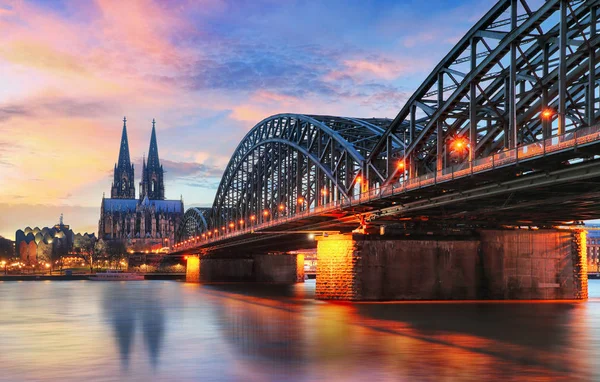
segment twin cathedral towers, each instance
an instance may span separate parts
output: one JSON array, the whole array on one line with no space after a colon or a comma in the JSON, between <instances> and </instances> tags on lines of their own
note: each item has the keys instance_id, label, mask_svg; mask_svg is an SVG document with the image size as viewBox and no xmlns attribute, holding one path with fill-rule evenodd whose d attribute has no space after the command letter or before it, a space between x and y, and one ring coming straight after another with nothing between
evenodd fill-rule
<instances>
[{"instance_id":1,"label":"twin cathedral towers","mask_svg":"<svg viewBox=\"0 0 600 382\"><path fill-rule=\"evenodd\" d=\"M168 246L173 243L174 237L183 217L184 208L182 200L165 200L164 171L159 159L155 125L155 120L152 121L152 129L148 157L143 159L141 181L139 185L139 198L136 198L134 170L130 157L126 124L127 120L124 118L118 161L114 167L114 174L110 199L103 196L99 224L99 238L105 240L122 240L126 242L127 248L136 251L153 250Z\"/></svg>"},{"instance_id":2,"label":"twin cathedral towers","mask_svg":"<svg viewBox=\"0 0 600 382\"><path fill-rule=\"evenodd\" d=\"M139 185L140 186L139 199L143 200L147 195L150 200L165 200L164 180L163 178L164 172L159 160L155 126L155 121L153 118L152 125L152 130L148 155L148 161L143 160L142 175L142 179ZM111 198L116 199L135 199L135 190L134 167L130 160L128 140L126 126L126 119L124 116L123 123L123 127L118 163L115 163L114 174L114 178L111 190Z\"/></svg>"}]
</instances>

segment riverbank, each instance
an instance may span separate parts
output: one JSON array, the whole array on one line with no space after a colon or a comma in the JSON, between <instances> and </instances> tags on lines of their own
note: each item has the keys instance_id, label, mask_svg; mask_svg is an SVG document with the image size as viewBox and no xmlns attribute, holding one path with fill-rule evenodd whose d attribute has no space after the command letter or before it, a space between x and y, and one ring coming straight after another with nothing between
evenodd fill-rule
<instances>
[{"instance_id":1,"label":"riverbank","mask_svg":"<svg viewBox=\"0 0 600 382\"><path fill-rule=\"evenodd\" d=\"M67 276L69 275L37 275L0 275L0 281L74 281L89 280L89 277L93 274L78 274ZM145 280L168 280L185 281L185 273L149 273L144 275Z\"/></svg>"}]
</instances>

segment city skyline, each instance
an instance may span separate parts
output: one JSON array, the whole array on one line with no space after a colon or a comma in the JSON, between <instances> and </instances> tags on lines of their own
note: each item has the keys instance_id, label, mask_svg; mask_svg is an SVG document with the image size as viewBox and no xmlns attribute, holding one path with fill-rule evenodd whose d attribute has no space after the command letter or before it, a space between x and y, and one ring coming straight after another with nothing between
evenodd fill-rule
<instances>
[{"instance_id":1,"label":"city skyline","mask_svg":"<svg viewBox=\"0 0 600 382\"><path fill-rule=\"evenodd\" d=\"M172 7L152 1L112 2L0 2L0 27L1 33L0 66L6 75L4 91L0 93L0 182L3 186L0 204L0 235L12 238L17 227L53 224L63 212L67 222L80 232L95 232L98 222L98 201L104 193L110 193L111 173L117 159L123 116L127 116L130 148L137 175L149 140L153 117L155 121L169 199L183 198L187 206L211 206L223 170L237 144L256 123L272 114L284 112L394 118L404 102L445 53L494 2L493 1L435 1L435 7L412 1L399 2L314 4L265 2L246 4L212 1L200 4L183 1ZM440 22L451 15L453 23Z\"/></svg>"}]
</instances>

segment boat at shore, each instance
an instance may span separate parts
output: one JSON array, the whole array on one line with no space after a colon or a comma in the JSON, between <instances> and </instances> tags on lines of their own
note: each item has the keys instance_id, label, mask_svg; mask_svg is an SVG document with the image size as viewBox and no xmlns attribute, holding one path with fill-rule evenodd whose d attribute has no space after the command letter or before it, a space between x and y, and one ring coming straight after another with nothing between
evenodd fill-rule
<instances>
[{"instance_id":1,"label":"boat at shore","mask_svg":"<svg viewBox=\"0 0 600 382\"><path fill-rule=\"evenodd\" d=\"M130 273L124 272L117 270L107 270L106 272L98 273L94 275L89 276L88 280L97 281L137 281L145 279L144 275L135 273Z\"/></svg>"}]
</instances>

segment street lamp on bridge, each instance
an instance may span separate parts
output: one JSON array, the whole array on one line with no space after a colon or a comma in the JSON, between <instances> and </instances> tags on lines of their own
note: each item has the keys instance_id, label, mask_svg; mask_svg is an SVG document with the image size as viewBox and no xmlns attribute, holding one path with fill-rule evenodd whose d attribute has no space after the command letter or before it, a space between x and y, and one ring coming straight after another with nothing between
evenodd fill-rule
<instances>
[{"instance_id":1,"label":"street lamp on bridge","mask_svg":"<svg viewBox=\"0 0 600 382\"><path fill-rule=\"evenodd\" d=\"M327 204L327 200L328 192L326 188L323 188L321 192L321 194L323 198L322 204L325 205Z\"/></svg>"},{"instance_id":2,"label":"street lamp on bridge","mask_svg":"<svg viewBox=\"0 0 600 382\"><path fill-rule=\"evenodd\" d=\"M298 206L298 211L301 212L302 212L304 208L305 198L301 196L299 196L297 200Z\"/></svg>"},{"instance_id":3,"label":"street lamp on bridge","mask_svg":"<svg viewBox=\"0 0 600 382\"><path fill-rule=\"evenodd\" d=\"M541 114L541 118L547 120L551 119L554 115L555 114L555 110L548 108L547 108L543 110Z\"/></svg>"},{"instance_id":4,"label":"street lamp on bridge","mask_svg":"<svg viewBox=\"0 0 600 382\"><path fill-rule=\"evenodd\" d=\"M553 117L558 115L558 133L559 135L564 133L564 125L566 125L566 118L565 114L560 112L553 108L548 107L542 110L540 115L541 120L547 122L552 122ZM544 133L544 138L548 137ZM550 131L548 135L551 135L551 131Z\"/></svg>"},{"instance_id":5,"label":"street lamp on bridge","mask_svg":"<svg viewBox=\"0 0 600 382\"><path fill-rule=\"evenodd\" d=\"M469 149L470 145L468 143L467 139L463 137L457 137L451 142L451 146L455 151L462 152Z\"/></svg>"}]
</instances>

